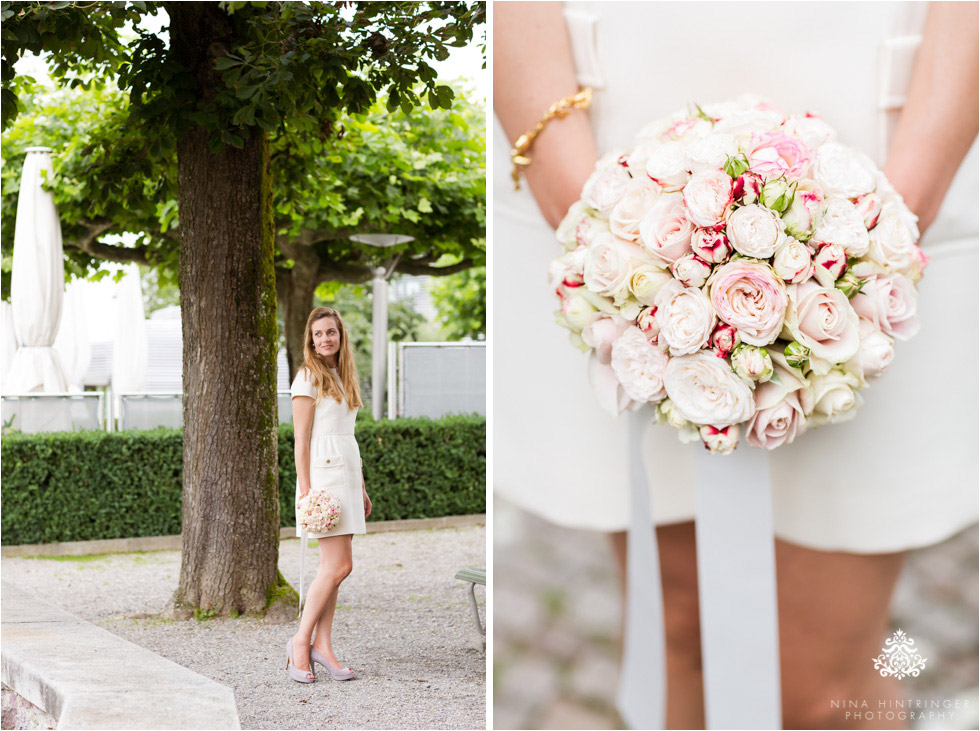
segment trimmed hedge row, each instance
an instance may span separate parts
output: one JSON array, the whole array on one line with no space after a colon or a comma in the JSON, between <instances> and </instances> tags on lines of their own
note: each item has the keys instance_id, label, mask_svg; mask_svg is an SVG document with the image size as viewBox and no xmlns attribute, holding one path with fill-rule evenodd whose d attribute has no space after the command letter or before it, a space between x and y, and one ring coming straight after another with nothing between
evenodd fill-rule
<instances>
[{"instance_id":1,"label":"trimmed hedge row","mask_svg":"<svg viewBox=\"0 0 980 731\"><path fill-rule=\"evenodd\" d=\"M0 527L3 545L179 534L181 530L182 435L180 429L163 429L106 433L98 431L5 435L0 446ZM485 512L486 425L484 417L453 416L435 420L418 418L375 422L368 417L357 419L356 434L362 456L364 477L373 502L372 521L480 513ZM279 482L282 526L294 525L295 470L292 425L282 425L279 430Z\"/></svg>"}]
</instances>

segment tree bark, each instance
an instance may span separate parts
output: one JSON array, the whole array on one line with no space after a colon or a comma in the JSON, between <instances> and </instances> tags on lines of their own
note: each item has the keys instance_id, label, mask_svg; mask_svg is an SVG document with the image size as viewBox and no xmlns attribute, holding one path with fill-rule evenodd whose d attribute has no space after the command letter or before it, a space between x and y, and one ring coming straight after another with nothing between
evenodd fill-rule
<instances>
[{"instance_id":1,"label":"tree bark","mask_svg":"<svg viewBox=\"0 0 980 731\"><path fill-rule=\"evenodd\" d=\"M269 145L261 130L254 128L240 149L226 147L214 155L208 150L208 131L195 125L178 139L178 201L180 221L179 275L183 341L183 457L182 558L179 586L173 601L179 614L195 609L218 614L264 612L283 582L278 572L279 512L277 460L276 375L275 359L277 335ZM170 3L171 35L175 59L195 76L197 102L210 99L218 82L212 53L236 32L230 17L214 3Z\"/></svg>"}]
</instances>

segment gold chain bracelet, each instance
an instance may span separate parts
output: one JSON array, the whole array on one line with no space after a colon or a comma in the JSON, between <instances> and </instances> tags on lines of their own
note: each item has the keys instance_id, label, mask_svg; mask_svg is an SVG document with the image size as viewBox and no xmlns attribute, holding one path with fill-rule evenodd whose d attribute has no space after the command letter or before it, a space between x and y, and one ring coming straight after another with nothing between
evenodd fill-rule
<instances>
[{"instance_id":1,"label":"gold chain bracelet","mask_svg":"<svg viewBox=\"0 0 980 731\"><path fill-rule=\"evenodd\" d=\"M588 109L592 101L593 91L591 87L585 87L579 91L563 98L549 107L545 114L535 127L519 137L511 151L511 155L513 166L512 177L514 184L515 190L520 189L520 169L531 164L531 158L526 154L537 136L549 122L556 118L563 118L576 109Z\"/></svg>"}]
</instances>

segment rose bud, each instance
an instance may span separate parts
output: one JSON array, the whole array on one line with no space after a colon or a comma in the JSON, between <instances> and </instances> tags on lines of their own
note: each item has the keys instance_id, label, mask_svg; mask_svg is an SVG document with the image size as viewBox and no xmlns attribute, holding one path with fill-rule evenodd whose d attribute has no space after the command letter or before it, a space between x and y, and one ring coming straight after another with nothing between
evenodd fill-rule
<instances>
[{"instance_id":1,"label":"rose bud","mask_svg":"<svg viewBox=\"0 0 980 731\"><path fill-rule=\"evenodd\" d=\"M874 193L866 193L855 199L854 204L858 214L862 218L867 229L873 229L877 224L882 208L882 200Z\"/></svg>"},{"instance_id":2,"label":"rose bud","mask_svg":"<svg viewBox=\"0 0 980 731\"><path fill-rule=\"evenodd\" d=\"M559 325L567 328L573 332L579 333L594 320L601 315L585 297L575 292L562 300L561 309L556 314L556 319Z\"/></svg>"},{"instance_id":3,"label":"rose bud","mask_svg":"<svg viewBox=\"0 0 980 731\"><path fill-rule=\"evenodd\" d=\"M727 261L733 250L731 245L724 231L705 228L695 230L691 238L691 247L694 253L708 263L717 264Z\"/></svg>"},{"instance_id":4,"label":"rose bud","mask_svg":"<svg viewBox=\"0 0 980 731\"><path fill-rule=\"evenodd\" d=\"M711 265L691 252L678 258L671 266L671 270L675 278L686 286L698 288L702 287L707 280L711 272Z\"/></svg>"},{"instance_id":5,"label":"rose bud","mask_svg":"<svg viewBox=\"0 0 980 731\"><path fill-rule=\"evenodd\" d=\"M914 282L918 282L921 278L926 267L929 261L929 257L917 245L913 245L909 253L909 264L902 272Z\"/></svg>"},{"instance_id":6,"label":"rose bud","mask_svg":"<svg viewBox=\"0 0 980 731\"><path fill-rule=\"evenodd\" d=\"M736 448L739 442L740 430L738 425L732 425L727 427L719 428L711 426L700 426L700 435L705 447L710 453L725 455L732 453Z\"/></svg>"},{"instance_id":7,"label":"rose bud","mask_svg":"<svg viewBox=\"0 0 980 731\"><path fill-rule=\"evenodd\" d=\"M788 208L782 215L786 233L801 241L807 241L813 234L822 212L823 200L823 195L819 189L811 189L805 182L798 187Z\"/></svg>"},{"instance_id":8,"label":"rose bud","mask_svg":"<svg viewBox=\"0 0 980 731\"><path fill-rule=\"evenodd\" d=\"M735 201L742 205L748 205L756 202L761 194L762 188L762 177L752 172L745 172L736 179L733 188L733 197Z\"/></svg>"},{"instance_id":9,"label":"rose bud","mask_svg":"<svg viewBox=\"0 0 980 731\"><path fill-rule=\"evenodd\" d=\"M771 379L774 371L771 357L768 351L764 347L748 345L743 343L737 347L732 356L732 370L741 378L765 383Z\"/></svg>"},{"instance_id":10,"label":"rose bud","mask_svg":"<svg viewBox=\"0 0 980 731\"><path fill-rule=\"evenodd\" d=\"M809 360L809 348L794 340L787 345L784 349L784 353L788 365L795 368L803 368Z\"/></svg>"},{"instance_id":11,"label":"rose bud","mask_svg":"<svg viewBox=\"0 0 980 731\"><path fill-rule=\"evenodd\" d=\"M831 288L847 267L847 257L844 248L837 244L825 244L818 250L814 259L814 276L823 287Z\"/></svg>"},{"instance_id":12,"label":"rose bud","mask_svg":"<svg viewBox=\"0 0 980 731\"><path fill-rule=\"evenodd\" d=\"M657 407L656 415L657 421L661 423L665 423L676 428L681 429L690 426L690 423L680 415L676 407L669 399L663 399Z\"/></svg>"},{"instance_id":13,"label":"rose bud","mask_svg":"<svg viewBox=\"0 0 980 731\"><path fill-rule=\"evenodd\" d=\"M740 341L738 331L732 326L726 323L720 322L715 328L709 339L709 344L715 354L719 357L725 358L733 351Z\"/></svg>"},{"instance_id":14,"label":"rose bud","mask_svg":"<svg viewBox=\"0 0 980 731\"><path fill-rule=\"evenodd\" d=\"M772 266L777 276L787 282L794 283L800 283L809 278L813 272L813 266L811 254L805 245L788 235L777 248L775 252Z\"/></svg>"},{"instance_id":15,"label":"rose bud","mask_svg":"<svg viewBox=\"0 0 980 731\"><path fill-rule=\"evenodd\" d=\"M859 278L849 269L841 276L835 284L836 288L840 290L850 299L861 292L866 280Z\"/></svg>"},{"instance_id":16,"label":"rose bud","mask_svg":"<svg viewBox=\"0 0 980 731\"><path fill-rule=\"evenodd\" d=\"M657 343L659 338L660 329L660 325L656 317L658 308L654 306L643 309L636 318L636 325L643 333L651 343Z\"/></svg>"},{"instance_id":17,"label":"rose bud","mask_svg":"<svg viewBox=\"0 0 980 731\"><path fill-rule=\"evenodd\" d=\"M740 154L729 158L725 162L723 169L725 173L736 181L741 175L747 171L750 165L747 159L744 155Z\"/></svg>"},{"instance_id":18,"label":"rose bud","mask_svg":"<svg viewBox=\"0 0 980 731\"><path fill-rule=\"evenodd\" d=\"M794 195L794 187L781 177L770 181L764 185L759 196L760 202L762 205L778 213L782 213L789 207Z\"/></svg>"}]
</instances>

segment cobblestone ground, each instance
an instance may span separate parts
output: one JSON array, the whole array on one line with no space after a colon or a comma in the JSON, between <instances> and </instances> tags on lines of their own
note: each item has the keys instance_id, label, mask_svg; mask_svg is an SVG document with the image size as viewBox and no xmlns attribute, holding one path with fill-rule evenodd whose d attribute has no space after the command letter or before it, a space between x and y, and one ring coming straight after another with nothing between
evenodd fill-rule
<instances>
[{"instance_id":1,"label":"cobblestone ground","mask_svg":"<svg viewBox=\"0 0 980 731\"><path fill-rule=\"evenodd\" d=\"M614 706L618 674L618 637L620 626L619 586L608 541L603 534L557 528L496 498L494 502L493 697L494 729L605 729L624 728ZM927 669L917 678L901 681L910 699L960 702L952 717L916 722L915 728L977 729L978 635L977 532L974 527L939 545L910 554L893 601L893 624L915 639L918 652L927 659Z\"/></svg>"}]
</instances>

